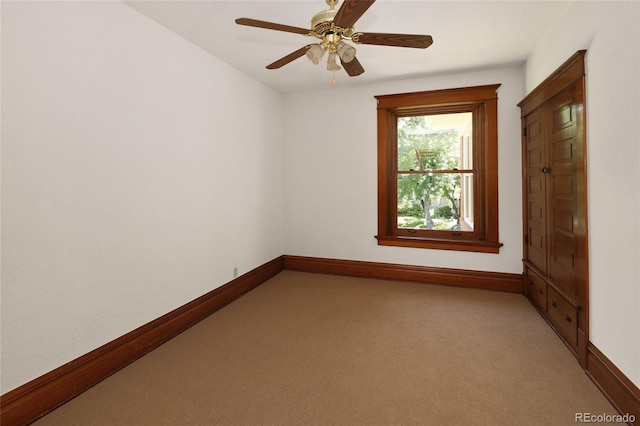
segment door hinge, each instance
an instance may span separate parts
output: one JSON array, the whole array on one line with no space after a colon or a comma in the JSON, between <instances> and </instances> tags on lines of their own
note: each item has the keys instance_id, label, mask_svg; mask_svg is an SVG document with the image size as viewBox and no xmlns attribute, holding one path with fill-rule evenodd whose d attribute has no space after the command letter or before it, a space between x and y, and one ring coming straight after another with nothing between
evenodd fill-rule
<instances>
[{"instance_id":1,"label":"door hinge","mask_svg":"<svg viewBox=\"0 0 640 426\"><path fill-rule=\"evenodd\" d=\"M528 235L524 235L524 243L527 244L528 244L529 240Z\"/></svg>"},{"instance_id":2,"label":"door hinge","mask_svg":"<svg viewBox=\"0 0 640 426\"><path fill-rule=\"evenodd\" d=\"M527 127L524 127L523 130L523 134L526 138L527 134Z\"/></svg>"}]
</instances>

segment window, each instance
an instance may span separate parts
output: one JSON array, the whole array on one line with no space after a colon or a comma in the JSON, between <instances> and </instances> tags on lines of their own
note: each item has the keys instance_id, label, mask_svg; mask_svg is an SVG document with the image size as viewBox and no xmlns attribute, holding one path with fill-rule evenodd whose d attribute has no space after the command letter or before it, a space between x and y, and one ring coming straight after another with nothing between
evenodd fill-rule
<instances>
[{"instance_id":1,"label":"window","mask_svg":"<svg viewBox=\"0 0 640 426\"><path fill-rule=\"evenodd\" d=\"M376 96L378 105L378 244L383 245L497 253L502 245L498 240L497 93L499 85L494 85L380 96Z\"/></svg>"}]
</instances>

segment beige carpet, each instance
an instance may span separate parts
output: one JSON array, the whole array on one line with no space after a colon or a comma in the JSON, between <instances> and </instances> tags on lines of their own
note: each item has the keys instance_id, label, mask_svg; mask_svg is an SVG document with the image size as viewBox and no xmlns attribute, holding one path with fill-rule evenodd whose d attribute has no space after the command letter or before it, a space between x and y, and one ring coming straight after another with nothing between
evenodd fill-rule
<instances>
[{"instance_id":1,"label":"beige carpet","mask_svg":"<svg viewBox=\"0 0 640 426\"><path fill-rule=\"evenodd\" d=\"M258 288L35 423L39 426L54 425L367 425L575 425L575 413L617 413L589 379L569 351L522 295L467 289L284 271Z\"/></svg>"}]
</instances>

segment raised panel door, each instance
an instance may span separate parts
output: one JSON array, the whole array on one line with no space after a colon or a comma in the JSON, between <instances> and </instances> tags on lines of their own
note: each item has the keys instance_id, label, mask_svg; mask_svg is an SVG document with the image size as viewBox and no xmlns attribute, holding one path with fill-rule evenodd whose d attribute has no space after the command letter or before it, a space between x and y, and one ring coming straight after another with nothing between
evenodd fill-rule
<instances>
[{"instance_id":1,"label":"raised panel door","mask_svg":"<svg viewBox=\"0 0 640 426\"><path fill-rule=\"evenodd\" d=\"M540 110L536 110L527 116L525 122L526 129L525 144L525 161L526 175L525 192L526 202L525 221L527 225L527 240L525 250L525 259L542 271L547 271L547 258L546 254L547 248L546 205L546 179L542 170L546 162L546 152L543 135L542 116Z\"/></svg>"},{"instance_id":2,"label":"raised panel door","mask_svg":"<svg viewBox=\"0 0 640 426\"><path fill-rule=\"evenodd\" d=\"M547 147L547 157L548 171L547 175L548 207L547 214L549 246L548 267L548 274L554 283L571 295L576 295L581 275L579 270L581 221L579 187L584 179L582 171L583 149L578 127L581 111L580 104L575 100L576 86L574 85L556 95L548 101L544 108L544 112L546 125L544 131Z\"/></svg>"}]
</instances>

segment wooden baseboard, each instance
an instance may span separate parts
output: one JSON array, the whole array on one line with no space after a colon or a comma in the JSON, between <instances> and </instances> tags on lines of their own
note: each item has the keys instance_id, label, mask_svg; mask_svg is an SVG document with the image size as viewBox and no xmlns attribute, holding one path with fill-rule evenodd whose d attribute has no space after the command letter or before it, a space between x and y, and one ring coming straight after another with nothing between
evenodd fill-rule
<instances>
[{"instance_id":1,"label":"wooden baseboard","mask_svg":"<svg viewBox=\"0 0 640 426\"><path fill-rule=\"evenodd\" d=\"M587 365L587 373L618 411L621 415L628 414L634 417L634 421L630 422L631 425L640 425L640 389L634 384L596 347L591 343L588 344Z\"/></svg>"},{"instance_id":2,"label":"wooden baseboard","mask_svg":"<svg viewBox=\"0 0 640 426\"><path fill-rule=\"evenodd\" d=\"M289 270L369 278L405 281L465 287L519 293L523 292L521 274L516 274L480 271L419 266L323 258L284 255L284 269Z\"/></svg>"},{"instance_id":3,"label":"wooden baseboard","mask_svg":"<svg viewBox=\"0 0 640 426\"><path fill-rule=\"evenodd\" d=\"M1 424L7 426L28 424L66 402L208 316L263 283L283 270L283 257L281 256L192 301L102 346L1 396L0 409Z\"/></svg>"}]
</instances>

